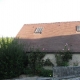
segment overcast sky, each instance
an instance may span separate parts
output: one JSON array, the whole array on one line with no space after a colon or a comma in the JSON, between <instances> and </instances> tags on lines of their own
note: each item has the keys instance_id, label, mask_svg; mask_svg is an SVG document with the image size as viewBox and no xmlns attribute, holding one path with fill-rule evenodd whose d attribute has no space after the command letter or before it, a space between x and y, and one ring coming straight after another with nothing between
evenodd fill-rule
<instances>
[{"instance_id":1,"label":"overcast sky","mask_svg":"<svg viewBox=\"0 0 80 80\"><path fill-rule=\"evenodd\" d=\"M0 0L0 36L7 37L15 37L23 25L25 24L42 23L58 22L71 21L80 21L80 0Z\"/></svg>"}]
</instances>

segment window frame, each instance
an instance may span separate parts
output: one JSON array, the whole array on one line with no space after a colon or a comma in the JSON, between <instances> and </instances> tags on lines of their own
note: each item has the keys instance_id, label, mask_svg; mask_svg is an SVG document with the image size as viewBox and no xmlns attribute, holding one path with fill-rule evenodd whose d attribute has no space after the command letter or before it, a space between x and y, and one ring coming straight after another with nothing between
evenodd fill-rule
<instances>
[{"instance_id":1,"label":"window frame","mask_svg":"<svg viewBox=\"0 0 80 80\"><path fill-rule=\"evenodd\" d=\"M79 32L80 32L80 26L76 26L76 31Z\"/></svg>"},{"instance_id":2,"label":"window frame","mask_svg":"<svg viewBox=\"0 0 80 80\"><path fill-rule=\"evenodd\" d=\"M35 33L37 33L41 34L43 29L42 27L37 27L34 32Z\"/></svg>"}]
</instances>

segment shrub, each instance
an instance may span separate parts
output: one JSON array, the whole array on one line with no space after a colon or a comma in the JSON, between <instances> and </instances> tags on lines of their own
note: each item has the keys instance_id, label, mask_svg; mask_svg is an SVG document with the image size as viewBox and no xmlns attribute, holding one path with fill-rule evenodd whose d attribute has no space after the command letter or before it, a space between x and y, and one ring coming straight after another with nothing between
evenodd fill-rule
<instances>
[{"instance_id":1,"label":"shrub","mask_svg":"<svg viewBox=\"0 0 80 80\"><path fill-rule=\"evenodd\" d=\"M26 55L23 50L23 48L21 44L18 44L18 43L15 39L11 38L1 38L0 41L0 79L11 78L16 77L25 72L23 71L25 66L25 62L27 61L26 56Z\"/></svg>"},{"instance_id":2,"label":"shrub","mask_svg":"<svg viewBox=\"0 0 80 80\"><path fill-rule=\"evenodd\" d=\"M43 68L43 62L42 58L44 57L44 53L39 52L38 48L36 51L37 52L32 51L29 53L27 53L28 57L29 65L28 63L28 68L31 72L33 75L37 75L37 69L41 68L42 66Z\"/></svg>"},{"instance_id":3,"label":"shrub","mask_svg":"<svg viewBox=\"0 0 80 80\"><path fill-rule=\"evenodd\" d=\"M44 66L54 66L52 62L51 63L50 59L46 59L44 62Z\"/></svg>"},{"instance_id":4,"label":"shrub","mask_svg":"<svg viewBox=\"0 0 80 80\"><path fill-rule=\"evenodd\" d=\"M72 60L72 53L68 48L68 44L66 42L65 49L64 47L63 51L61 51L57 54L55 55L56 59L57 66L68 66L69 64L68 63L71 58Z\"/></svg>"},{"instance_id":5,"label":"shrub","mask_svg":"<svg viewBox=\"0 0 80 80\"><path fill-rule=\"evenodd\" d=\"M38 73L39 76L48 77L52 77L53 75L53 71L51 70L47 70L43 68L39 68L37 73Z\"/></svg>"}]
</instances>

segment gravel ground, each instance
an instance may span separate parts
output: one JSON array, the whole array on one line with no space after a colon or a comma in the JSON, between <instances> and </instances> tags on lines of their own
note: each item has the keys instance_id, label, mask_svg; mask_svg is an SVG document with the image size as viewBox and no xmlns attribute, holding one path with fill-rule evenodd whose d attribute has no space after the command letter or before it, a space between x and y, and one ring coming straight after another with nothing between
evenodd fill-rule
<instances>
[{"instance_id":1,"label":"gravel ground","mask_svg":"<svg viewBox=\"0 0 80 80\"><path fill-rule=\"evenodd\" d=\"M23 78L19 79L21 78L15 79L4 79L7 80L54 80L52 78L44 77L46 78L42 77L25 77L27 78Z\"/></svg>"},{"instance_id":2,"label":"gravel ground","mask_svg":"<svg viewBox=\"0 0 80 80\"><path fill-rule=\"evenodd\" d=\"M7 80L37 80L38 77L24 77L26 78L21 78L9 79L4 79Z\"/></svg>"},{"instance_id":3,"label":"gravel ground","mask_svg":"<svg viewBox=\"0 0 80 80\"><path fill-rule=\"evenodd\" d=\"M17 79L12 79L15 80L37 80L38 77L25 77L27 78Z\"/></svg>"},{"instance_id":4,"label":"gravel ground","mask_svg":"<svg viewBox=\"0 0 80 80\"><path fill-rule=\"evenodd\" d=\"M8 79L4 79L7 80L53 80L52 77L22 77L24 78L20 78Z\"/></svg>"},{"instance_id":5,"label":"gravel ground","mask_svg":"<svg viewBox=\"0 0 80 80\"><path fill-rule=\"evenodd\" d=\"M53 78L51 77L24 77L22 78L9 79L4 79L7 80L53 80ZM80 77L77 77L75 78L63 79L64 80L80 80Z\"/></svg>"},{"instance_id":6,"label":"gravel ground","mask_svg":"<svg viewBox=\"0 0 80 80\"><path fill-rule=\"evenodd\" d=\"M7 80L53 80L52 77L38 77L40 76L29 77L25 75L21 75L17 78L11 79L4 79Z\"/></svg>"}]
</instances>

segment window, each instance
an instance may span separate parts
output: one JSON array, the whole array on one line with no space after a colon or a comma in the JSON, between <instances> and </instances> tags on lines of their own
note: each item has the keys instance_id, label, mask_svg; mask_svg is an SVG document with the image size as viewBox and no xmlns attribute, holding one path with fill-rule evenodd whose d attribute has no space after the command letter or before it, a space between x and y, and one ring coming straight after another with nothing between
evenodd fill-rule
<instances>
[{"instance_id":1,"label":"window","mask_svg":"<svg viewBox=\"0 0 80 80\"><path fill-rule=\"evenodd\" d=\"M39 27L35 29L35 33L40 33L41 34L42 33L42 29L44 28L41 27Z\"/></svg>"},{"instance_id":2,"label":"window","mask_svg":"<svg viewBox=\"0 0 80 80\"><path fill-rule=\"evenodd\" d=\"M77 32L80 32L80 26L77 26L76 28Z\"/></svg>"}]
</instances>

